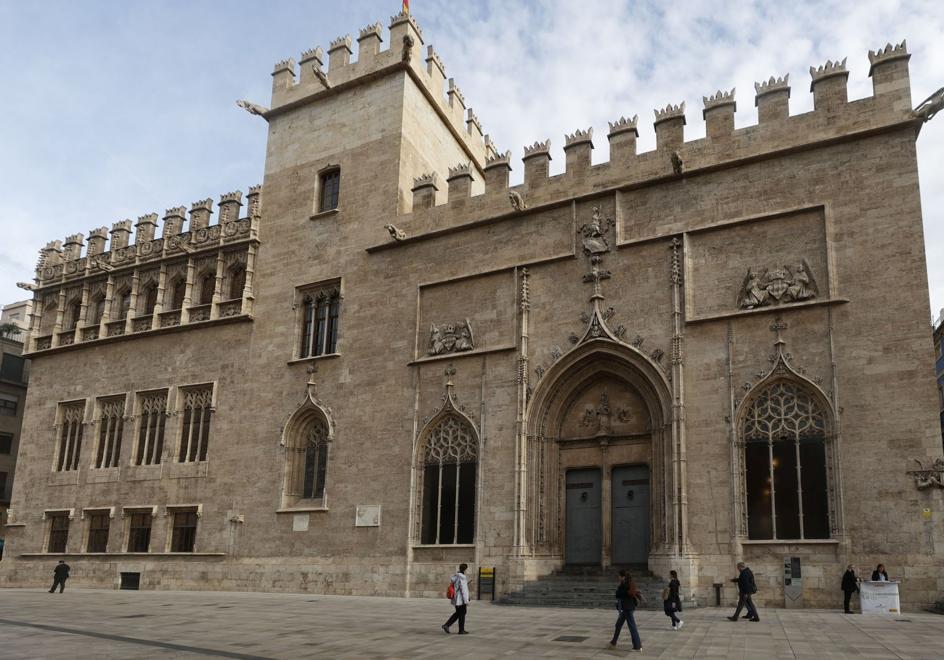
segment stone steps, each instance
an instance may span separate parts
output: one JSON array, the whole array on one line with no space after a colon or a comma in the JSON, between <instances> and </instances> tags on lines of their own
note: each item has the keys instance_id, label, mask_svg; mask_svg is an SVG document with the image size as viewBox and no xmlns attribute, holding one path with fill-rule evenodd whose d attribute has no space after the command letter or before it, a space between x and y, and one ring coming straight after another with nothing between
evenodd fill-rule
<instances>
[{"instance_id":1,"label":"stone steps","mask_svg":"<svg viewBox=\"0 0 944 660\"><path fill-rule=\"evenodd\" d=\"M498 600L499 604L538 607L561 607L607 609L615 609L615 592L617 587L614 570L604 572L598 567L567 567L526 584L518 591L507 595ZM644 601L639 605L639 609L662 610L661 592L666 583L663 579L654 577L642 567L631 571Z\"/></svg>"}]
</instances>

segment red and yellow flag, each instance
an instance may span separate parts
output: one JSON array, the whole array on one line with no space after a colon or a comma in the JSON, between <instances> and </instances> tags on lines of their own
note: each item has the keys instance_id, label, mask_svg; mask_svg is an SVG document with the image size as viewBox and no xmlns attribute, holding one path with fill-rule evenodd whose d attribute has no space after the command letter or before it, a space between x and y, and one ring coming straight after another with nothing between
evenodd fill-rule
<instances>
[{"instance_id":1,"label":"red and yellow flag","mask_svg":"<svg viewBox=\"0 0 944 660\"><path fill-rule=\"evenodd\" d=\"M410 13L409 0L403 0L402 3L402 12L408 14Z\"/></svg>"}]
</instances>

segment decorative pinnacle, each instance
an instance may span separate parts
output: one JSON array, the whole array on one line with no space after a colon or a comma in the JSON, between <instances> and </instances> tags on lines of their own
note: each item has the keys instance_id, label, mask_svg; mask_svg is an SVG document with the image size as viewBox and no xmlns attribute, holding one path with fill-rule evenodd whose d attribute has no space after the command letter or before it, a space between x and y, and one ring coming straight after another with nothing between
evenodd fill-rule
<instances>
[{"instance_id":1,"label":"decorative pinnacle","mask_svg":"<svg viewBox=\"0 0 944 660\"><path fill-rule=\"evenodd\" d=\"M359 41L372 36L376 36L382 42L381 30L382 32L382 27L380 21L379 21L360 30L358 40Z\"/></svg>"},{"instance_id":2,"label":"decorative pinnacle","mask_svg":"<svg viewBox=\"0 0 944 660\"><path fill-rule=\"evenodd\" d=\"M427 57L426 62L431 62L437 66L444 75L445 73L445 67L439 55L434 51L434 47L430 44L427 49Z\"/></svg>"},{"instance_id":3,"label":"decorative pinnacle","mask_svg":"<svg viewBox=\"0 0 944 660\"><path fill-rule=\"evenodd\" d=\"M736 88L732 88L729 92L725 92L719 89L715 94L707 97L703 96L704 109L707 110L727 105L732 105L736 106L735 97Z\"/></svg>"},{"instance_id":4,"label":"decorative pinnacle","mask_svg":"<svg viewBox=\"0 0 944 660\"><path fill-rule=\"evenodd\" d=\"M242 195L242 191L235 191L221 195L220 202L221 204L227 202L234 202L241 203Z\"/></svg>"},{"instance_id":5,"label":"decorative pinnacle","mask_svg":"<svg viewBox=\"0 0 944 660\"><path fill-rule=\"evenodd\" d=\"M274 65L273 75L274 75L284 70L288 71L294 75L295 67L295 61L292 57L278 62Z\"/></svg>"},{"instance_id":6,"label":"decorative pinnacle","mask_svg":"<svg viewBox=\"0 0 944 660\"><path fill-rule=\"evenodd\" d=\"M506 165L510 170L511 151L509 150L502 153L497 152L492 156L488 156L486 159L485 169L501 165Z\"/></svg>"},{"instance_id":7,"label":"decorative pinnacle","mask_svg":"<svg viewBox=\"0 0 944 660\"><path fill-rule=\"evenodd\" d=\"M638 114L629 119L622 116L614 122L608 122L609 126L609 137L629 131L635 132L638 138L638 131L637 127L638 119Z\"/></svg>"},{"instance_id":8,"label":"decorative pinnacle","mask_svg":"<svg viewBox=\"0 0 944 660\"><path fill-rule=\"evenodd\" d=\"M404 22L410 23L422 40L422 31L412 14L402 11L401 12L391 17L390 22L390 29L397 25Z\"/></svg>"},{"instance_id":9,"label":"decorative pinnacle","mask_svg":"<svg viewBox=\"0 0 944 660\"><path fill-rule=\"evenodd\" d=\"M186 213L186 206L179 206L166 209L164 217L176 217L174 216L184 217Z\"/></svg>"},{"instance_id":10,"label":"decorative pinnacle","mask_svg":"<svg viewBox=\"0 0 944 660\"><path fill-rule=\"evenodd\" d=\"M324 50L319 46L305 51L301 54L301 58L300 62L303 67L308 62L312 60L317 60L319 64L323 64Z\"/></svg>"},{"instance_id":11,"label":"decorative pinnacle","mask_svg":"<svg viewBox=\"0 0 944 660\"><path fill-rule=\"evenodd\" d=\"M884 48L880 48L875 51L869 51L868 56L870 63L869 75L871 76L875 65L899 59L907 59L911 56L907 53L906 40L904 40L899 44L894 46L888 42Z\"/></svg>"},{"instance_id":12,"label":"decorative pinnacle","mask_svg":"<svg viewBox=\"0 0 944 660\"><path fill-rule=\"evenodd\" d=\"M348 34L337 38L330 42L328 52L344 48L348 50L348 52L352 52L351 45L352 47L352 39L350 34Z\"/></svg>"},{"instance_id":13,"label":"decorative pinnacle","mask_svg":"<svg viewBox=\"0 0 944 660\"><path fill-rule=\"evenodd\" d=\"M108 228L104 226L98 228L90 230L89 233L89 239L98 238L107 239L108 235ZM66 244L74 242L72 236L66 238ZM79 238L79 243L81 240Z\"/></svg>"},{"instance_id":14,"label":"decorative pinnacle","mask_svg":"<svg viewBox=\"0 0 944 660\"><path fill-rule=\"evenodd\" d=\"M460 177L471 177L471 162L459 163L454 167L449 167L447 181Z\"/></svg>"},{"instance_id":15,"label":"decorative pinnacle","mask_svg":"<svg viewBox=\"0 0 944 660\"><path fill-rule=\"evenodd\" d=\"M789 73L779 77L771 76L767 81L755 82L754 85L756 97L766 94L778 91L786 90L789 94L790 89L789 82Z\"/></svg>"},{"instance_id":16,"label":"decorative pinnacle","mask_svg":"<svg viewBox=\"0 0 944 660\"><path fill-rule=\"evenodd\" d=\"M677 105L668 104L664 109L654 109L655 117L655 123L658 123L667 120L681 117L684 121L685 105L684 101Z\"/></svg>"},{"instance_id":17,"label":"decorative pinnacle","mask_svg":"<svg viewBox=\"0 0 944 660\"><path fill-rule=\"evenodd\" d=\"M846 64L847 58L843 58L842 62L829 60L824 64L818 67L811 66L809 70L813 82L826 78L838 75L847 75Z\"/></svg>"},{"instance_id":18,"label":"decorative pinnacle","mask_svg":"<svg viewBox=\"0 0 944 660\"><path fill-rule=\"evenodd\" d=\"M549 139L542 142L541 141L537 141L532 145L524 147L524 158L527 158L540 155L546 155L550 158L549 149L550 151L551 140Z\"/></svg>"},{"instance_id":19,"label":"decorative pinnacle","mask_svg":"<svg viewBox=\"0 0 944 660\"><path fill-rule=\"evenodd\" d=\"M568 147L584 143L590 143L592 149L592 141L593 129L591 127L584 131L579 129L570 135L565 134L565 149Z\"/></svg>"},{"instance_id":20,"label":"decorative pinnacle","mask_svg":"<svg viewBox=\"0 0 944 660\"><path fill-rule=\"evenodd\" d=\"M198 210L204 210L211 211L213 202L212 198L206 198L208 199L201 200L194 202L191 206L191 211Z\"/></svg>"},{"instance_id":21,"label":"decorative pinnacle","mask_svg":"<svg viewBox=\"0 0 944 660\"><path fill-rule=\"evenodd\" d=\"M126 219L113 223L111 232L120 231L126 231L130 232L132 228L132 221L129 219Z\"/></svg>"},{"instance_id":22,"label":"decorative pinnacle","mask_svg":"<svg viewBox=\"0 0 944 660\"><path fill-rule=\"evenodd\" d=\"M458 87L455 83L454 79L450 78L448 81L448 93L450 96L455 95L461 103L464 108L465 106L465 100L463 95Z\"/></svg>"},{"instance_id":23,"label":"decorative pinnacle","mask_svg":"<svg viewBox=\"0 0 944 660\"><path fill-rule=\"evenodd\" d=\"M434 172L427 173L415 178L414 181L412 190L415 191L422 188L431 187L438 190L438 175Z\"/></svg>"}]
</instances>

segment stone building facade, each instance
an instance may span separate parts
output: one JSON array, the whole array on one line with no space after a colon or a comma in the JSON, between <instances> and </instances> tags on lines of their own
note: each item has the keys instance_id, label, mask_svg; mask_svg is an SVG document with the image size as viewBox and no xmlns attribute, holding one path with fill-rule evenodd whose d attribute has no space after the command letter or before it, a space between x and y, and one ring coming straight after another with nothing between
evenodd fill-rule
<instances>
[{"instance_id":1,"label":"stone building facade","mask_svg":"<svg viewBox=\"0 0 944 660\"><path fill-rule=\"evenodd\" d=\"M2 583L42 584L53 559L66 555L79 585L110 586L138 578L145 588L201 588L436 596L456 563L496 568L500 594L566 564L645 566L659 576L678 569L689 596L703 603L744 558L759 576L761 601L783 604L783 558L802 558L806 605L834 605L843 566L884 562L902 581L905 604L931 603L944 589L942 492L913 471L940 456L915 142L922 121L912 111L905 44L869 53L874 96L848 102L844 61L810 69L814 111L790 117L787 76L756 84L758 124L734 130L734 91L705 97L706 138L684 141L685 104L655 111L656 150L637 154L638 119L619 118L609 126L610 160L591 166L592 129L565 136L565 173L549 177L550 140L524 148L524 183L509 188L510 153L497 151L411 15L360 31L355 62L350 37L275 66L271 108L240 103L269 124L265 179L247 196L224 194L211 223L212 200L194 203L186 229L183 207L168 210L156 238L157 215L140 217L132 245L130 220L100 229L46 246L36 276L30 352L34 365Z\"/></svg>"}]
</instances>

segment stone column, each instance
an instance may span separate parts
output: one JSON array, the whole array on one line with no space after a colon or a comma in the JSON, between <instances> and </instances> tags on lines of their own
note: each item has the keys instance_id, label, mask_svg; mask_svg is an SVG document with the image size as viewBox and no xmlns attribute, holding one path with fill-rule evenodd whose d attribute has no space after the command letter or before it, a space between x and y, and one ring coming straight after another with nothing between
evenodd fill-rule
<instances>
[{"instance_id":1,"label":"stone column","mask_svg":"<svg viewBox=\"0 0 944 660\"><path fill-rule=\"evenodd\" d=\"M66 300L65 299L65 288L61 287L59 291L58 296L56 319L53 330L53 333L51 341L51 347L55 347L59 345L59 334L62 329Z\"/></svg>"},{"instance_id":2,"label":"stone column","mask_svg":"<svg viewBox=\"0 0 944 660\"><path fill-rule=\"evenodd\" d=\"M114 288L114 280L113 275L109 274L106 285L106 291L103 314L100 320L98 337L101 338L107 336L107 325L111 319L111 310Z\"/></svg>"},{"instance_id":3,"label":"stone column","mask_svg":"<svg viewBox=\"0 0 944 660\"><path fill-rule=\"evenodd\" d=\"M73 343L77 343L81 342L81 332L86 323L88 306L89 290L89 281L86 279L83 284L80 307L80 315L75 328Z\"/></svg>"},{"instance_id":4,"label":"stone column","mask_svg":"<svg viewBox=\"0 0 944 660\"><path fill-rule=\"evenodd\" d=\"M187 264L187 270L184 299L180 311L181 315L180 326L189 322L189 308L191 305L195 271L194 260L192 256L189 256Z\"/></svg>"},{"instance_id":5,"label":"stone column","mask_svg":"<svg viewBox=\"0 0 944 660\"><path fill-rule=\"evenodd\" d=\"M224 268L223 251L219 250L217 256L215 278L214 291L211 303L210 320L215 319L219 317L219 305L221 300L221 296L224 273Z\"/></svg>"},{"instance_id":6,"label":"stone column","mask_svg":"<svg viewBox=\"0 0 944 660\"><path fill-rule=\"evenodd\" d=\"M134 331L133 324L133 320L137 313L140 276L137 268L133 271L132 278L132 285L130 295L130 304L125 317L125 334L129 334Z\"/></svg>"},{"instance_id":7,"label":"stone column","mask_svg":"<svg viewBox=\"0 0 944 660\"><path fill-rule=\"evenodd\" d=\"M151 329L156 329L160 327L160 315L163 310L163 305L166 283L166 262L162 262L159 273L157 293L155 304L152 315Z\"/></svg>"}]
</instances>

